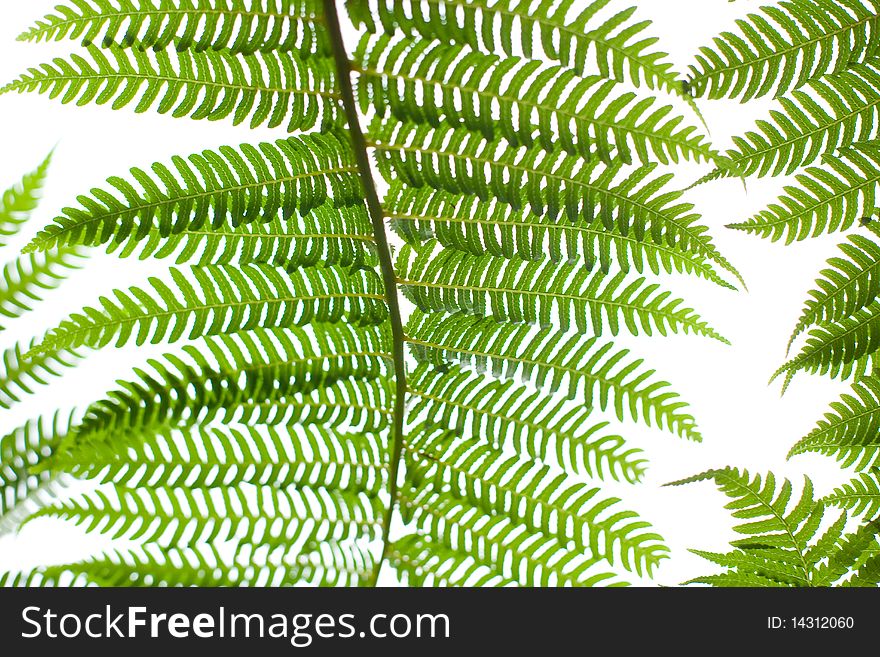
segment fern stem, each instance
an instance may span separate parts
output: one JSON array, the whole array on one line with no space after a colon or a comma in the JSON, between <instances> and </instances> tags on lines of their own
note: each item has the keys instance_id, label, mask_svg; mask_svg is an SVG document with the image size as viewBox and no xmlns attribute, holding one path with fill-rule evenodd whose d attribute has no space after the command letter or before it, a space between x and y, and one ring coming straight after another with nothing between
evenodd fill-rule
<instances>
[{"instance_id":1,"label":"fern stem","mask_svg":"<svg viewBox=\"0 0 880 657\"><path fill-rule=\"evenodd\" d=\"M383 280L392 331L394 366L396 388L391 443L391 457L389 475L389 500L382 526L383 550L373 569L369 582L370 586L376 586L382 566L388 555L390 544L389 536L398 490L398 477L404 437L403 426L407 388L405 360L405 339L398 298L397 279L387 235L384 213L372 173L366 140L360 125L360 119L351 81L352 65L347 52L342 34L335 0L323 0L325 20L329 36L345 113L357 164L359 168L367 206L375 235L380 268Z\"/></svg>"}]
</instances>

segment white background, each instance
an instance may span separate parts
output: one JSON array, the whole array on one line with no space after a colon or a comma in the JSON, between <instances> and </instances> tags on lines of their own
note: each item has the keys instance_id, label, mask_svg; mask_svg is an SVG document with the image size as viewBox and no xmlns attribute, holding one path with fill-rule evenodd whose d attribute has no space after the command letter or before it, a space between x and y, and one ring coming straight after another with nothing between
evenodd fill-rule
<instances>
[{"instance_id":1,"label":"white background","mask_svg":"<svg viewBox=\"0 0 880 657\"><path fill-rule=\"evenodd\" d=\"M686 551L689 547L722 551L732 536L723 497L709 484L663 489L660 484L714 467L735 465L797 479L807 472L822 494L847 478L832 460L804 455L787 463L786 452L807 431L846 386L818 377L800 376L781 399L778 383L768 387L768 377L784 359L785 346L807 293L826 259L835 254L840 235L785 247L723 228L726 223L746 219L776 197L786 180L751 181L746 191L740 181L715 182L689 193L721 250L741 271L749 286L749 292L732 292L696 279L676 278L665 281L732 342L732 346L690 336L631 341L633 348L689 401L705 437L703 444L687 443L668 434L628 425L626 435L646 449L652 465L644 484L621 491L628 503L654 524L673 552L656 575L656 582L672 585L712 569ZM278 132L232 128L229 122L209 123L93 107L77 108L34 94L0 96L0 188L8 186L36 165L55 144L57 148L44 200L32 223L36 227L48 223L64 205L75 205L75 196L130 168L227 143L278 139ZM694 52L755 3L728 3L721 0L642 1L641 16L655 21L652 30L680 72L685 72ZM142 280L151 264L98 256L57 293L48 295L49 307L28 315L0 336L4 348L18 337L29 337L112 289ZM0 429L4 434L25 419L58 406L85 404L112 387L113 380L126 372L124 363L137 363L162 349L108 350L94 355L68 377L10 413L0 410ZM38 520L17 535L0 538L0 571L84 557L102 543L65 524ZM54 6L54 0L4 3L0 34L0 82L11 81L27 67L77 49L72 43L34 45L15 42L15 37ZM728 148L731 135L744 133L772 104L759 101L743 107L733 102L700 102L717 149ZM679 169L682 188L707 169L690 166ZM15 255L7 248L5 260Z\"/></svg>"}]
</instances>

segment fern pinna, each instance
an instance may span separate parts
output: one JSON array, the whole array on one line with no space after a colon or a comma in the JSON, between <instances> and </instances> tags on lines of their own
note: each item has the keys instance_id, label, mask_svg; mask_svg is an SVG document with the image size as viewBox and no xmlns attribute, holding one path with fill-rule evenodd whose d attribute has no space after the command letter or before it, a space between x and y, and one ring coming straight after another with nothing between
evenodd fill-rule
<instances>
[{"instance_id":1,"label":"fern pinna","mask_svg":"<svg viewBox=\"0 0 880 657\"><path fill-rule=\"evenodd\" d=\"M788 0L769 5L737 22L737 30L724 33L701 52L686 86L694 95L745 101L772 95L778 106L724 156L725 162L703 181L731 175L770 176L797 174L778 201L753 217L731 224L731 228L785 244L842 231L850 232L809 295L787 347L800 349L776 371L785 389L796 374L806 371L852 382L852 391L833 404L814 430L795 444L789 456L812 452L834 457L857 475L852 482L816 501L808 480L800 504L790 504L792 484L786 480L778 489L772 474L763 479L733 470L711 471L692 480L713 479L735 500L730 506L738 518L762 518L739 528L751 537L735 542L736 551L726 555L705 555L726 571L696 581L719 585L831 585L876 586L880 581L876 519L880 511L880 432L880 387L875 360L880 341L880 316L877 299L880 258L875 195L880 173L880 4L872 0ZM819 531L822 519L829 527L824 534Z\"/></svg>"},{"instance_id":2,"label":"fern pinna","mask_svg":"<svg viewBox=\"0 0 880 657\"><path fill-rule=\"evenodd\" d=\"M28 41L77 39L84 50L32 69L5 87L6 92L38 92L77 105L93 104L279 129L278 141L222 147L131 170L62 211L24 250L29 254L84 247L174 263L142 285L113 292L51 329L22 355L34 362L112 345L158 343L175 346L77 415L68 431L43 436L56 447L33 471L62 474L97 483L92 492L58 498L27 517L58 517L139 545L81 562L6 575L6 583L189 584L375 584L385 563L402 582L415 585L613 585L651 574L667 551L659 535L600 484L604 478L637 482L645 460L616 433L611 421L639 421L694 441L701 436L683 401L639 359L613 341L617 334L691 333L723 341L723 337L657 282L663 274L689 274L734 289L739 274L717 249L663 166L683 160L721 162L704 137L672 105L691 102L634 9L570 0L350 0L344 8L358 43L347 51L335 0L71 0L22 35Z\"/></svg>"}]
</instances>

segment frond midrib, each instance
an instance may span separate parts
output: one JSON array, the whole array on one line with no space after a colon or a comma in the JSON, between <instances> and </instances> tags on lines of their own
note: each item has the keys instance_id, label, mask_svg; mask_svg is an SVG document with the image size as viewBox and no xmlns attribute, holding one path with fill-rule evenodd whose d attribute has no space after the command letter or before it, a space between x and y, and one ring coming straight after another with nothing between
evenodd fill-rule
<instances>
[{"instance_id":1,"label":"frond midrib","mask_svg":"<svg viewBox=\"0 0 880 657\"><path fill-rule=\"evenodd\" d=\"M372 568L369 583L375 587L392 543L390 539L391 524L395 514L399 475L404 439L404 426L406 410L407 374L403 323L399 301L395 263L388 240L384 209L373 177L367 141L362 131L359 112L352 81L351 59L347 51L340 23L336 0L322 0L331 50L336 67L336 79L341 91L341 98L348 124L348 130L362 182L367 210L373 227L376 247L391 327L395 386L395 395L389 451L390 452L388 486L389 500L381 528L382 552Z\"/></svg>"},{"instance_id":2,"label":"frond midrib","mask_svg":"<svg viewBox=\"0 0 880 657\"><path fill-rule=\"evenodd\" d=\"M293 88L250 85L239 83L164 75L157 73L144 74L131 71L115 71L107 73L64 75L46 74L44 70L40 72L48 76L44 79L40 78L22 78L7 85L0 89L0 94L6 93L10 91L17 91L21 88L47 81L56 82L63 82L101 80L145 80L158 83L182 83L210 88L229 89L239 92L252 92L290 93L299 95L319 97L334 100L340 100L339 95L334 92L320 90L312 88Z\"/></svg>"}]
</instances>

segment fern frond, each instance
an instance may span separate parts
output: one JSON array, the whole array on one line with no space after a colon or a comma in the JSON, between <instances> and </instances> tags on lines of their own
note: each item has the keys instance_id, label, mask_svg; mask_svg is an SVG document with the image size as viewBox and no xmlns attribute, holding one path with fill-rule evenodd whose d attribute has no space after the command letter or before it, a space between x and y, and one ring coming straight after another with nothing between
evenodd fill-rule
<instances>
[{"instance_id":1,"label":"fern frond","mask_svg":"<svg viewBox=\"0 0 880 657\"><path fill-rule=\"evenodd\" d=\"M342 325L316 327L309 334L294 327L282 330L258 330L206 340L202 345L188 345L182 355L170 354L163 359L149 361L149 370L136 370L137 380L120 383L121 388L91 406L73 438L77 441L112 438L114 431L135 428L206 425L216 418L225 422L281 424L285 418L298 417L298 421L306 424L336 421L361 424L366 431L382 426L388 411L389 384L383 376L389 356L385 331L360 329Z\"/></svg>"},{"instance_id":2,"label":"fern frond","mask_svg":"<svg viewBox=\"0 0 880 657\"><path fill-rule=\"evenodd\" d=\"M424 364L414 371L408 381L408 391L411 398L409 413L411 423L421 418L430 425L466 433L474 437L484 437L484 444L500 453L505 449L511 449L524 458L555 463L572 472L603 478L607 472L612 478L635 482L644 474L644 460L640 458L641 450L627 449L622 437L602 434L608 422L590 421L591 409L582 407L573 408L563 400L553 399L512 382L478 378L466 370L450 366L446 372L438 372Z\"/></svg>"},{"instance_id":3,"label":"fern frond","mask_svg":"<svg viewBox=\"0 0 880 657\"><path fill-rule=\"evenodd\" d=\"M229 425L215 428L190 427L180 430L164 429L142 435L135 431L102 444L90 442L56 454L51 461L52 468L61 469L75 476L127 487L178 486L206 488L232 486L244 483L282 488L302 485L351 492L378 493L385 485L383 455L374 437L328 430L320 426L279 428Z\"/></svg>"},{"instance_id":4,"label":"fern frond","mask_svg":"<svg viewBox=\"0 0 880 657\"><path fill-rule=\"evenodd\" d=\"M440 367L453 360L482 372L489 370L495 377L520 378L550 392L562 391L570 399L583 404L586 408L613 409L619 421L628 416L635 421L642 420L650 427L653 423L692 440L701 440L694 418L683 410L688 406L665 382L654 380L654 370L643 369L641 359L632 360L627 349L616 350L611 343L580 336L567 336L551 329L532 330L529 326L501 324L487 318L476 318L466 315L423 314L417 310L411 316L407 325L408 343L416 360Z\"/></svg>"},{"instance_id":5,"label":"fern frond","mask_svg":"<svg viewBox=\"0 0 880 657\"><path fill-rule=\"evenodd\" d=\"M57 245L69 244L98 245L113 241L156 239L154 234L167 238L185 232L220 228L228 223L234 227L255 222L269 222L280 216L286 223L296 212L305 215L331 200L339 206L351 205L362 197L356 169L350 150L340 139L330 135L304 135L256 145L244 144L237 148L227 147L172 159L173 168L160 163L153 164L150 173L138 168L131 169L131 181L116 176L108 180L114 191L97 189L78 198L82 208L65 208L62 215L37 235L27 250L45 250Z\"/></svg>"},{"instance_id":6,"label":"fern frond","mask_svg":"<svg viewBox=\"0 0 880 657\"><path fill-rule=\"evenodd\" d=\"M183 549L161 548L154 544L147 544L136 549L122 550L113 550L85 560L65 565L67 570L90 583L105 586L234 586L242 583L242 579L235 570L227 565L217 549L211 546L189 546Z\"/></svg>"},{"instance_id":7,"label":"fern frond","mask_svg":"<svg viewBox=\"0 0 880 657\"><path fill-rule=\"evenodd\" d=\"M83 494L36 511L29 518L55 517L69 520L91 532L96 531L115 539L137 540L143 543L155 542L164 547L184 547L191 544L229 541L273 546L308 540L325 540L329 538L369 537L374 535L382 510L380 502L368 496L305 488L299 489L241 485L211 489L154 487L129 489L118 487Z\"/></svg>"},{"instance_id":8,"label":"fern frond","mask_svg":"<svg viewBox=\"0 0 880 657\"><path fill-rule=\"evenodd\" d=\"M738 272L714 247L701 229L692 227L694 216L685 216L694 206L679 202L682 193L662 190L672 178L672 174L652 176L656 165L647 165L628 172L624 180L618 180L622 164L607 166L568 156L562 151L549 152L539 149L512 149L500 141L487 142L478 134L465 130L373 121L370 132L380 171L389 180L399 180L414 188L428 187L456 194L474 195L484 201L494 198L517 209L528 206L534 214L590 223L598 218L608 230L617 225L620 232L642 239L650 227L653 242L660 242L663 230L675 231L669 243L679 239L739 278Z\"/></svg>"},{"instance_id":9,"label":"fern frond","mask_svg":"<svg viewBox=\"0 0 880 657\"><path fill-rule=\"evenodd\" d=\"M843 579L840 585L845 587L862 586L876 587L880 580L880 573L877 569L880 546L877 539L880 528L876 520L868 520L855 531L843 537L840 541L835 552L830 555L827 564L819 566L820 579L817 585L831 584L849 576L849 579Z\"/></svg>"},{"instance_id":10,"label":"fern frond","mask_svg":"<svg viewBox=\"0 0 880 657\"><path fill-rule=\"evenodd\" d=\"M291 395L313 391L349 378L356 378L363 382L380 377L388 367L382 363L390 359L387 331L378 328L358 329L342 324L317 326L308 332L296 327L271 330L261 329L225 336L209 338L196 345L187 345L182 350L148 362L149 369L136 369L137 380L124 383L106 399L91 406L74 437L78 441L91 438L93 433L103 440L110 429L120 429L204 425L218 415L231 414L247 404L279 405Z\"/></svg>"},{"instance_id":11,"label":"fern frond","mask_svg":"<svg viewBox=\"0 0 880 657\"><path fill-rule=\"evenodd\" d=\"M386 377L369 380L341 380L326 386L271 399L243 399L231 406L219 408L209 405L195 405L187 410L199 415L200 423L206 424L216 419L223 424L265 425L276 426L292 423L330 427L342 427L347 430L368 433L386 429L393 414L393 385ZM158 393L147 394L136 389L136 385L127 384L124 391L111 393L111 398L92 404L81 428L73 438L78 439L83 436L88 440L112 438L112 430L134 426L165 426L164 415L174 415L160 405L167 400ZM133 398L158 399L147 404L147 408L129 417L120 413L120 407L125 401L126 394Z\"/></svg>"},{"instance_id":12,"label":"fern frond","mask_svg":"<svg viewBox=\"0 0 880 657\"><path fill-rule=\"evenodd\" d=\"M216 265L190 268L186 270L171 269L168 282L155 277L150 278L150 292L137 287L114 291L114 298L102 297L100 309L89 307L73 315L47 334L35 351L68 349L83 346L101 347L113 342L119 347L131 341L137 344L168 342L260 328L271 328L320 322L331 323L343 321L356 325L374 325L384 320L387 313L381 282L373 272L349 272L335 268L308 268L290 272L269 266L253 264L239 267Z\"/></svg>"},{"instance_id":13,"label":"fern frond","mask_svg":"<svg viewBox=\"0 0 880 657\"><path fill-rule=\"evenodd\" d=\"M330 201L303 215L296 215L286 220L276 217L268 221L259 221L233 226L227 220L219 226L186 227L170 234L164 234L158 226L152 226L144 239L132 232L120 242L121 228L107 246L107 251L121 258L135 256L142 260L149 258L172 258L176 264L210 265L239 264L263 264L292 269L322 265L334 265L348 268L377 267L375 243L366 209L361 205L337 207Z\"/></svg>"},{"instance_id":14,"label":"fern frond","mask_svg":"<svg viewBox=\"0 0 880 657\"><path fill-rule=\"evenodd\" d=\"M55 489L59 484L56 474L44 470L36 471L36 467L51 457L70 429L71 417L63 417L58 412L51 418L39 418L28 422L0 438L0 534L13 528L37 507L53 499Z\"/></svg>"},{"instance_id":15,"label":"fern frond","mask_svg":"<svg viewBox=\"0 0 880 657\"><path fill-rule=\"evenodd\" d=\"M781 548L803 554L809 541L818 529L814 525L816 512L811 481L807 477L799 500L791 505L793 489L791 482L786 479L778 488L774 474L751 476L747 471L730 468L720 470L711 470L704 473L668 484L673 487L706 480L714 481L722 492L733 500L725 508L731 509L733 517L748 521L734 527L735 531L747 537L733 542L734 547Z\"/></svg>"},{"instance_id":16,"label":"fern frond","mask_svg":"<svg viewBox=\"0 0 880 657\"><path fill-rule=\"evenodd\" d=\"M760 556L741 550L735 550L729 553L716 553L691 549L690 552L712 563L734 572L726 583L715 575L712 582L703 577L692 580L687 583L710 583L716 586L810 586L810 581L803 569L798 567L797 563L789 563L784 559L775 559L764 556ZM759 584L752 584L742 580L742 575L748 575L753 578L758 578Z\"/></svg>"},{"instance_id":17,"label":"fern frond","mask_svg":"<svg viewBox=\"0 0 880 657\"><path fill-rule=\"evenodd\" d=\"M822 271L821 276L816 282L817 289L810 291L808 300L795 328L789 343L789 347L800 334L809 327L815 325L826 325L840 322L869 305L877 296L880 291L880 245L868 238L858 235L850 235L847 242L842 243L839 247L844 257L831 258L828 262L829 268Z\"/></svg>"},{"instance_id":18,"label":"fern frond","mask_svg":"<svg viewBox=\"0 0 880 657\"><path fill-rule=\"evenodd\" d=\"M65 369L76 366L84 354L74 350L50 351L24 358L24 353L33 350L36 341L32 341L26 348L21 342L3 351L0 361L0 408L8 409L21 400L22 395L34 394L36 386L48 385L50 377L61 377Z\"/></svg>"},{"instance_id":19,"label":"fern frond","mask_svg":"<svg viewBox=\"0 0 880 657\"><path fill-rule=\"evenodd\" d=\"M570 545L594 559L613 565L618 562L626 569L639 574L648 573L665 557L666 548L659 543L660 537L633 512L617 510L617 498L601 498L598 489L578 484L568 484L566 475L553 475L547 466L504 456L479 440L460 440L441 433L433 432L406 446L407 480L401 495L410 504L402 509L405 520L412 521L424 532L445 543L461 538L462 533L494 518L499 518ZM436 517L424 509L433 507L438 512Z\"/></svg>"},{"instance_id":20,"label":"fern frond","mask_svg":"<svg viewBox=\"0 0 880 657\"><path fill-rule=\"evenodd\" d=\"M74 573L68 563L63 565L47 566L25 571L8 571L0 573L0 587L71 587L84 586L88 584L88 580L86 576L80 573Z\"/></svg>"},{"instance_id":21,"label":"fern frond","mask_svg":"<svg viewBox=\"0 0 880 657\"><path fill-rule=\"evenodd\" d=\"M880 381L874 374L862 378L851 387L852 394L844 394L840 400L831 404L831 409L811 432L795 444L789 453L789 457L809 452L817 452L836 457L844 462L845 468L855 464L860 469L865 469L874 463L880 449Z\"/></svg>"},{"instance_id":22,"label":"fern frond","mask_svg":"<svg viewBox=\"0 0 880 657\"><path fill-rule=\"evenodd\" d=\"M556 326L565 331L573 328L580 332L601 335L604 329L615 335L623 328L634 334L691 332L727 342L679 300L642 278L631 279L622 273L610 277L598 272L591 274L582 268L571 265L548 266L541 263L521 263L487 256L479 257L449 250L436 251L433 244L428 243L417 249L407 244L400 250L397 263L401 291L423 312L460 312L477 316L492 316L498 321L531 323L545 327Z\"/></svg>"},{"instance_id":23,"label":"fern frond","mask_svg":"<svg viewBox=\"0 0 880 657\"><path fill-rule=\"evenodd\" d=\"M845 148L835 155L824 154L822 167L810 167L802 174L795 176L799 186L785 186L785 194L767 209L743 222L729 224L727 227L777 241L784 238L786 244L850 228L858 220L869 218L876 213L876 189L880 179L880 149L875 142L867 142L852 148Z\"/></svg>"},{"instance_id":24,"label":"fern frond","mask_svg":"<svg viewBox=\"0 0 880 657\"><path fill-rule=\"evenodd\" d=\"M688 88L695 95L710 98L737 98L744 102L769 94L779 96L826 75L840 73L856 63L863 62L876 54L880 35L880 6L873 0L785 0L777 4L765 6L737 21L738 32L724 32L714 39L712 47L702 47L690 72Z\"/></svg>"},{"instance_id":25,"label":"fern frond","mask_svg":"<svg viewBox=\"0 0 880 657\"><path fill-rule=\"evenodd\" d=\"M464 552L453 549L443 544L415 534L409 534L393 542L389 548L389 559L403 582L408 585L417 587L436 586L440 587L457 586L477 587L502 586L514 586L518 581L511 577L504 577L499 571L498 565L481 562Z\"/></svg>"},{"instance_id":26,"label":"fern frond","mask_svg":"<svg viewBox=\"0 0 880 657\"><path fill-rule=\"evenodd\" d=\"M22 256L7 264L0 273L0 315L9 318L17 318L32 310L35 302L41 301L43 292L56 288L68 275L71 270L79 269L79 261L85 256L80 250L64 248L41 253L33 253Z\"/></svg>"},{"instance_id":27,"label":"fern frond","mask_svg":"<svg viewBox=\"0 0 880 657\"><path fill-rule=\"evenodd\" d=\"M802 90L795 91L778 101L780 110L771 110L769 120L757 121L758 132L750 131L744 137L734 137L735 148L725 153L730 165L704 177L703 181L730 175L763 177L793 174L799 168L852 143L871 141L879 136L877 129L880 122L880 61L875 58L868 63L856 65L842 73L811 82Z\"/></svg>"},{"instance_id":28,"label":"fern frond","mask_svg":"<svg viewBox=\"0 0 880 657\"><path fill-rule=\"evenodd\" d=\"M281 562L258 556L246 563L230 562L214 546L198 544L181 549L159 547L154 543L127 550L116 549L81 561L20 572L0 573L0 587L75 587L86 586L119 587L224 587L247 586L285 586L304 583L319 585L325 581L332 585L354 585L369 572L369 557L363 550L357 553L361 560L349 556L354 550L340 551L332 542L324 542L321 549L292 556L285 554ZM315 553L320 554L322 560L316 564Z\"/></svg>"},{"instance_id":29,"label":"fern frond","mask_svg":"<svg viewBox=\"0 0 880 657\"><path fill-rule=\"evenodd\" d=\"M822 577L821 564L839 550L846 521L838 517L819 535L826 509L823 502L814 499L812 482L806 476L800 498L794 497L794 487L788 479L778 483L773 474L751 476L746 470L727 469L713 470L669 484L675 486L709 480L714 481L722 492L732 500L725 508L730 509L734 518L744 521L733 529L745 537L731 542L735 550L729 554L697 553L728 570L723 575L703 577L692 581L719 586L816 586Z\"/></svg>"},{"instance_id":30,"label":"fern frond","mask_svg":"<svg viewBox=\"0 0 880 657\"><path fill-rule=\"evenodd\" d=\"M771 380L785 373L785 383L786 387L795 374L801 371L824 374L832 377L845 379L865 368L865 358L874 358L874 354L880 346L880 302L874 300L866 306L835 324L825 324L810 330L805 344L799 353L776 371Z\"/></svg>"},{"instance_id":31,"label":"fern frond","mask_svg":"<svg viewBox=\"0 0 880 657\"><path fill-rule=\"evenodd\" d=\"M612 262L623 271L635 270L641 274L646 268L655 273L685 273L699 276L727 288L735 287L717 273L713 264L715 249L704 227L695 223L699 216L681 214L671 220L652 217L647 220L642 234L619 227L616 222L609 226L600 219L564 221L550 215L537 215L524 208L517 210L501 202L483 201L474 196L464 197L441 190L413 189L393 181L385 202L392 228L407 241L415 243L434 238L444 246L476 255L490 254L494 256L527 260L582 261L590 270L597 265L604 271L609 271Z\"/></svg>"},{"instance_id":32,"label":"fern frond","mask_svg":"<svg viewBox=\"0 0 880 657\"><path fill-rule=\"evenodd\" d=\"M134 112L141 113L153 108L160 114L211 120L230 119L235 126L246 122L251 128L265 125L270 128L282 126L289 132L321 126L324 130L336 121L338 101L332 65L326 58L302 59L289 52L259 52L248 55L235 55L215 50L170 52L165 49L155 53L112 46L104 49L92 46L87 48L88 57L72 54L68 60L58 58L37 68L31 68L15 81L0 89L0 94L10 92L47 94L65 104L73 102L80 106L93 103L119 109L135 103Z\"/></svg>"},{"instance_id":33,"label":"fern frond","mask_svg":"<svg viewBox=\"0 0 880 657\"><path fill-rule=\"evenodd\" d=\"M823 499L827 503L845 509L856 515L872 518L876 517L880 511L880 480L878 480L878 471L875 469L869 472L860 473L858 477L836 489Z\"/></svg>"},{"instance_id":34,"label":"fern frond","mask_svg":"<svg viewBox=\"0 0 880 657\"><path fill-rule=\"evenodd\" d=\"M509 56L521 55L527 58L554 60L581 73L595 66L603 77L678 93L682 86L665 54L653 49L658 39L644 35L650 21L638 21L634 16L636 8L627 8L603 19L596 15L609 4L607 0L594 0L584 7L573 0L554 2L550 0L431 0L422 3L411 0L355 0L348 3L350 14L355 22L375 12L379 23L388 34L398 30L407 35L418 35L425 39L464 44L479 52L503 52ZM374 29L371 19L364 22Z\"/></svg>"},{"instance_id":35,"label":"fern frond","mask_svg":"<svg viewBox=\"0 0 880 657\"><path fill-rule=\"evenodd\" d=\"M717 155L693 126L682 125L683 118L672 113L672 106L659 106L653 97L641 98L612 81L600 76L579 77L566 67L547 67L536 61L497 57L455 45L422 40L394 39L384 35L373 39L367 35L362 39L354 56L359 77L357 91L363 113L373 108L380 116L393 115L399 120L438 126L445 121L479 132L489 141L501 136L514 147L538 146L553 151L560 147L567 153L587 159L597 157L609 163L614 158L628 164L638 160L645 165L655 159L664 164L686 159L711 161Z\"/></svg>"},{"instance_id":36,"label":"fern frond","mask_svg":"<svg viewBox=\"0 0 880 657\"><path fill-rule=\"evenodd\" d=\"M23 177L20 182L2 192L0 196L0 248L6 245L8 239L17 233L30 216L31 212L36 209L53 154L51 151L37 168Z\"/></svg>"},{"instance_id":37,"label":"fern frond","mask_svg":"<svg viewBox=\"0 0 880 657\"><path fill-rule=\"evenodd\" d=\"M18 37L19 41L39 42L43 41L80 40L85 45L99 43L106 47L113 45L160 51L172 46L179 50L228 50L233 53L251 54L258 51L298 52L304 56L314 52L325 55L329 48L321 22L320 3L313 0L259 0L253 4L237 0L218 4L212 0L124 0L116 4L103 0L70 0L68 5L58 5L54 14L48 15Z\"/></svg>"}]
</instances>

